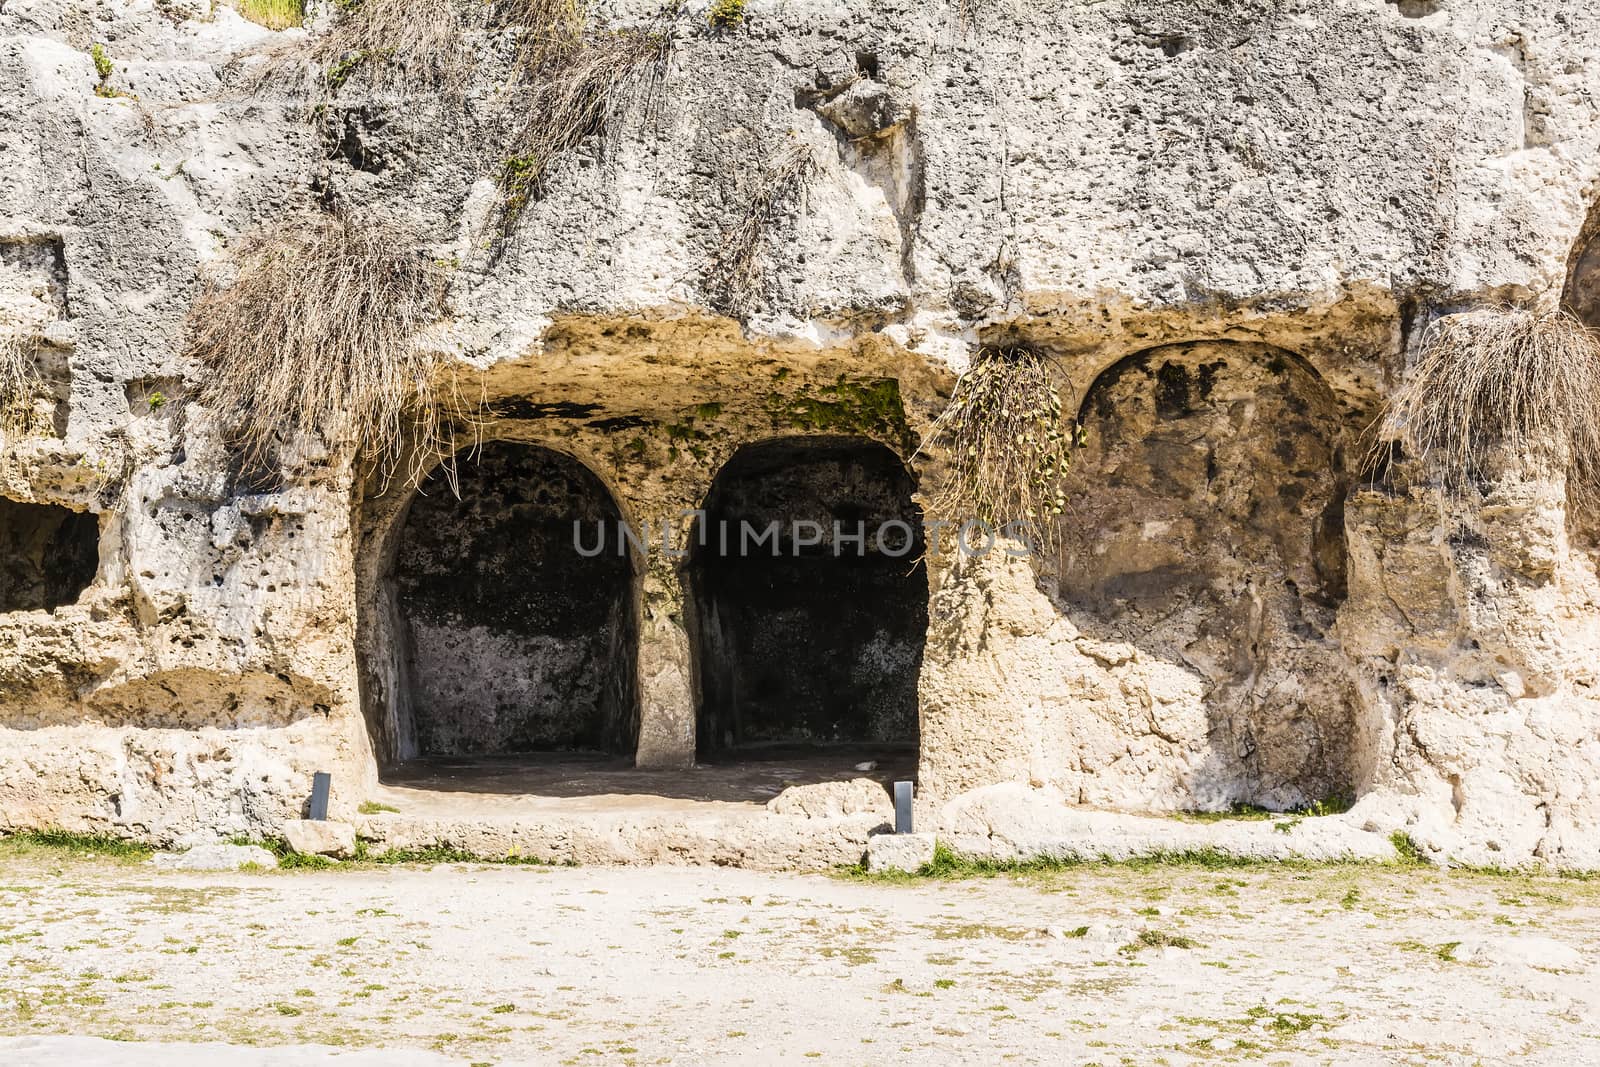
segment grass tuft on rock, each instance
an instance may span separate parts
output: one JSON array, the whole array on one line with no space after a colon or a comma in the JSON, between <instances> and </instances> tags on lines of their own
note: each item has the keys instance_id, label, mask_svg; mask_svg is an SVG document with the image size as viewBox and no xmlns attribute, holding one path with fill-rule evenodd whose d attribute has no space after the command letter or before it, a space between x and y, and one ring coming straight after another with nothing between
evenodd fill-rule
<instances>
[{"instance_id":1,"label":"grass tuft on rock","mask_svg":"<svg viewBox=\"0 0 1600 1067\"><path fill-rule=\"evenodd\" d=\"M1497 457L1526 464L1533 471L1566 473L1571 499L1592 512L1600 501L1600 338L1567 311L1539 312L1501 306L1446 316L1432 323L1424 334L1416 363L1388 400L1378 428L1374 462L1395 444L1437 474L1447 492L1458 496L1476 489Z\"/></svg>"},{"instance_id":2,"label":"grass tuft on rock","mask_svg":"<svg viewBox=\"0 0 1600 1067\"><path fill-rule=\"evenodd\" d=\"M747 0L713 0L707 14L708 25L716 29L732 29L745 23Z\"/></svg>"},{"instance_id":3,"label":"grass tuft on rock","mask_svg":"<svg viewBox=\"0 0 1600 1067\"><path fill-rule=\"evenodd\" d=\"M34 405L44 386L34 358L35 340L25 332L0 322L0 433L9 438L22 436L32 431L34 420Z\"/></svg>"},{"instance_id":4,"label":"grass tuft on rock","mask_svg":"<svg viewBox=\"0 0 1600 1067\"><path fill-rule=\"evenodd\" d=\"M269 29L277 31L299 27L303 24L305 13L304 0L235 0L235 8L243 18Z\"/></svg>"},{"instance_id":5,"label":"grass tuft on rock","mask_svg":"<svg viewBox=\"0 0 1600 1067\"><path fill-rule=\"evenodd\" d=\"M770 244L772 230L785 208L799 203L818 172L817 162L809 146L797 143L786 148L762 169L745 204L732 223L722 231L705 274L705 283L713 305L731 314L745 314L752 310L762 294L764 276L760 266L762 254Z\"/></svg>"},{"instance_id":6,"label":"grass tuft on rock","mask_svg":"<svg viewBox=\"0 0 1600 1067\"><path fill-rule=\"evenodd\" d=\"M473 408L463 402L446 359L413 343L417 333L443 316L446 281L441 269L418 248L417 238L394 227L347 216L307 214L247 238L235 253L236 276L230 284L210 286L195 303L188 320L187 354L203 367L194 398L204 405L247 465L268 471L277 467L280 450L300 434L315 434L332 447L350 446L389 477L411 482L456 452L456 435L473 422Z\"/></svg>"},{"instance_id":7,"label":"grass tuft on rock","mask_svg":"<svg viewBox=\"0 0 1600 1067\"><path fill-rule=\"evenodd\" d=\"M260 73L261 85L272 83L306 100L311 116L324 120L342 92L410 97L423 94L447 99L442 115L473 148L486 170L493 169L501 188L500 238L513 229L523 209L543 192L546 173L555 159L589 137L613 132L616 119L639 98L651 99L668 66L678 8L671 4L643 28L614 28L591 24L589 0L508 0L490 5L463 0L356 0L342 5L331 27L277 49ZM469 93L473 78L488 67L502 81L498 90L479 99Z\"/></svg>"},{"instance_id":8,"label":"grass tuft on rock","mask_svg":"<svg viewBox=\"0 0 1600 1067\"><path fill-rule=\"evenodd\" d=\"M585 31L581 29L566 38L533 36L534 46L525 45L520 69L525 83L513 91L516 113L523 117L512 129L507 156L500 172L503 234L513 228L528 204L543 193L547 171L557 158L590 137L613 133L615 119L638 99L652 97L670 59L672 36L665 28Z\"/></svg>"}]
</instances>

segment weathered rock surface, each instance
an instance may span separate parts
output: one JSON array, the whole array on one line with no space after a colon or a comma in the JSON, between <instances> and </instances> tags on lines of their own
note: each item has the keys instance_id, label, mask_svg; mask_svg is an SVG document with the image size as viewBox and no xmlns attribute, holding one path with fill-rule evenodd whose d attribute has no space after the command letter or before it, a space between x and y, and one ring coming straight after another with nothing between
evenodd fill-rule
<instances>
[{"instance_id":1,"label":"weathered rock surface","mask_svg":"<svg viewBox=\"0 0 1600 1067\"><path fill-rule=\"evenodd\" d=\"M894 812L893 802L882 784L870 779L858 778L841 782L829 782L790 787L768 802L767 810L779 815L794 815L812 818L836 818L867 813L892 819Z\"/></svg>"},{"instance_id":2,"label":"weathered rock surface","mask_svg":"<svg viewBox=\"0 0 1600 1067\"><path fill-rule=\"evenodd\" d=\"M356 842L355 828L351 824L327 820L289 820L282 825L282 835L292 850L298 854L346 857L354 853Z\"/></svg>"},{"instance_id":3,"label":"weathered rock surface","mask_svg":"<svg viewBox=\"0 0 1600 1067\"><path fill-rule=\"evenodd\" d=\"M743 445L782 435L844 435L884 444L913 466L925 499L943 483L941 456L911 454L977 345L1027 342L1058 357L1089 435L1075 500L1078 543L1059 561L928 559L929 627L917 670L923 793L943 799L995 783L1040 784L1073 803L1147 812L1360 795L1355 824L1408 832L1439 858L1600 868L1600 722L1593 671L1600 632L1595 546L1554 481L1508 476L1467 502L1445 500L1406 470L1358 488L1360 436L1432 316L1481 301L1570 299L1593 318L1600 137L1600 10L1556 0L1403 4L1366 0L962 5L904 0L754 1L736 32L711 32L693 4L681 11L659 99L561 157L505 241L494 240L502 156L484 117L437 93L398 96L357 73L326 106L324 123L263 73L263 52L301 39L252 25L225 4L9 0L0 11L0 328L24 337L42 380L24 433L0 438L0 497L94 516L94 576L71 602L0 614L0 826L115 830L165 844L276 830L299 815L314 771L334 773L334 816L349 819L386 762L417 754L416 682L393 568L412 497L366 480L345 455L308 443L283 487L247 478L184 390L201 371L182 355L183 318L204 277L259 223L322 207L405 221L452 274L450 320L428 336L496 406L486 438L556 448L596 473L627 517L657 520L701 507L718 471ZM625 683L637 692L640 762L685 767L695 757L697 656L680 563L657 555L633 568ZM799 148L815 165L805 194L782 198L756 255L759 283L736 319L711 266L781 158ZM767 815L691 852L736 861L795 816ZM1079 832L1055 809L1000 840L1027 843ZM595 11L609 25L641 25L660 5L616 0ZM487 101L498 84L488 57L465 99ZM103 84L89 53L97 43L113 65Z\"/></svg>"},{"instance_id":4,"label":"weathered rock surface","mask_svg":"<svg viewBox=\"0 0 1600 1067\"><path fill-rule=\"evenodd\" d=\"M158 853L151 859L155 865L176 870L213 871L238 870L247 867L275 868L279 864L273 853L262 847L225 844L200 844L181 853Z\"/></svg>"},{"instance_id":5,"label":"weathered rock surface","mask_svg":"<svg viewBox=\"0 0 1600 1067\"><path fill-rule=\"evenodd\" d=\"M879 873L889 871L913 873L933 861L937 841L935 835L926 833L878 834L869 839L865 860L865 866L869 872Z\"/></svg>"},{"instance_id":6,"label":"weathered rock surface","mask_svg":"<svg viewBox=\"0 0 1600 1067\"><path fill-rule=\"evenodd\" d=\"M1369 831L1349 815L1306 818L1287 816L1272 821L1236 820L1201 823L1093 810L1068 804L1059 790L1008 783L977 789L951 800L938 815L938 837L962 855L1010 861L1048 857L1092 860L1129 858L1207 850L1244 858L1330 860L1394 860L1397 853L1386 835Z\"/></svg>"}]
</instances>

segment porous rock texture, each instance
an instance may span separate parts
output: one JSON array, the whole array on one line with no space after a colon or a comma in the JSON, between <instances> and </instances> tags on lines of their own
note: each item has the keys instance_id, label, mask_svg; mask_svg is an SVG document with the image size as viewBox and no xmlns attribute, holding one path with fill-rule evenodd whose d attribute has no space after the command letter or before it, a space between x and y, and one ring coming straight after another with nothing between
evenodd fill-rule
<instances>
[{"instance_id":1,"label":"porous rock texture","mask_svg":"<svg viewBox=\"0 0 1600 1067\"><path fill-rule=\"evenodd\" d=\"M281 487L247 479L185 390L202 370L182 354L183 315L239 236L300 209L367 213L415 228L421 252L451 266L450 317L428 337L493 404L486 438L559 449L598 475L626 519L656 521L699 506L738 447L777 436L828 435L882 443L911 465L927 500L946 477L941 455L912 455L958 373L981 344L1029 343L1060 359L1087 432L1060 560L929 555L930 606L919 680L921 790L940 799L1010 781L1068 803L1148 811L1359 796L1351 825L1407 831L1440 858L1600 868L1600 723L1593 667L1600 626L1593 541L1554 480L1508 472L1468 501L1452 499L1407 465L1364 481L1361 437L1433 316L1496 299L1595 309L1600 151L1600 10L1562 0L1113 0L751 0L741 26L714 31L697 2L674 15L672 60L651 96L555 162L538 197L502 232L495 178L506 161L478 118L498 87L494 48L460 95L377 91L366 63L318 110L265 75L270 58L338 16L313 3L309 31L267 32L214 0L4 0L0 18L0 327L26 337L42 380L31 430L2 440L0 496L96 516L98 571L74 602L0 614L0 826L103 827L165 843L271 830L302 814L313 770L334 772L333 817L349 818L386 763L419 750L409 632L395 573L411 496L366 477L343 450L306 443ZM695 757L697 649L679 556L635 558L629 604L640 766L679 766ZM715 264L788 153L810 160L808 181L777 196L754 252L760 284L734 294ZM658 25L654 3L614 0L591 13L606 26ZM102 80L89 52L98 43L113 68Z\"/></svg>"}]
</instances>

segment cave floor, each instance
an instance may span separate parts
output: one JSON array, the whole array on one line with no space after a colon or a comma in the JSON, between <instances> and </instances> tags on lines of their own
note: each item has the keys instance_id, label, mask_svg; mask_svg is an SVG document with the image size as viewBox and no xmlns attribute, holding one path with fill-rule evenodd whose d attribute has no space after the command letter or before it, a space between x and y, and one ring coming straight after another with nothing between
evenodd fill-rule
<instances>
[{"instance_id":1,"label":"cave floor","mask_svg":"<svg viewBox=\"0 0 1600 1067\"><path fill-rule=\"evenodd\" d=\"M885 783L915 779L916 752L909 746L854 745L831 747L773 746L715 756L686 770L640 770L626 757L568 752L496 757L436 757L405 762L384 775L373 800L412 816L456 819L498 815L611 813L616 814L707 814L748 812L765 804L787 787L864 777ZM873 770L857 770L858 763L876 763Z\"/></svg>"}]
</instances>

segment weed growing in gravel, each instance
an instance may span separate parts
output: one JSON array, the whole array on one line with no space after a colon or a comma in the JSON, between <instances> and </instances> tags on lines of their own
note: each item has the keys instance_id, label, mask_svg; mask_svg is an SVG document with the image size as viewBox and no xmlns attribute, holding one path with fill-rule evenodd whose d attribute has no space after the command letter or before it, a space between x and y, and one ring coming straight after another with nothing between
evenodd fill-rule
<instances>
[{"instance_id":1,"label":"weed growing in gravel","mask_svg":"<svg viewBox=\"0 0 1600 1067\"><path fill-rule=\"evenodd\" d=\"M1400 865L1409 867L1428 866L1429 862L1422 848L1406 833L1402 831L1395 831L1390 837L1390 841L1398 854Z\"/></svg>"},{"instance_id":2,"label":"weed growing in gravel","mask_svg":"<svg viewBox=\"0 0 1600 1067\"><path fill-rule=\"evenodd\" d=\"M1154 929L1147 929L1140 932L1134 940L1120 948L1119 952L1125 955L1133 955L1147 948L1166 948L1191 949L1199 947L1197 943L1185 936Z\"/></svg>"}]
</instances>

